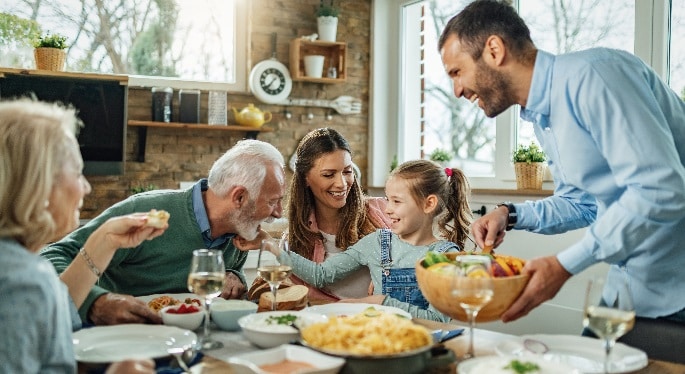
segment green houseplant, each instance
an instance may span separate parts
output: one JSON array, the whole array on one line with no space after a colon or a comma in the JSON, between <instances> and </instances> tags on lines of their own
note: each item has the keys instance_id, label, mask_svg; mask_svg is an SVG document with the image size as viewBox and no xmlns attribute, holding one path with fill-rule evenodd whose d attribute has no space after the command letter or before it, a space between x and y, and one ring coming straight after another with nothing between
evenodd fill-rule
<instances>
[{"instance_id":1,"label":"green houseplant","mask_svg":"<svg viewBox=\"0 0 685 374\"><path fill-rule=\"evenodd\" d=\"M528 146L521 144L520 143L518 147L513 153L513 157L512 159L514 163L520 162L531 163L537 163L546 161L546 156L543 150L535 143L531 142Z\"/></svg>"},{"instance_id":2,"label":"green houseplant","mask_svg":"<svg viewBox=\"0 0 685 374\"><path fill-rule=\"evenodd\" d=\"M512 158L515 170L517 186L518 189L541 189L544 176L546 169L546 154L536 143L532 142L528 145L519 144L517 149L513 153Z\"/></svg>"},{"instance_id":3,"label":"green houseplant","mask_svg":"<svg viewBox=\"0 0 685 374\"><path fill-rule=\"evenodd\" d=\"M449 161L453 158L453 154L449 151L441 148L437 148L433 150L429 156L430 160L435 161L441 164L443 164Z\"/></svg>"},{"instance_id":4,"label":"green houseplant","mask_svg":"<svg viewBox=\"0 0 685 374\"><path fill-rule=\"evenodd\" d=\"M50 34L49 32L36 39L33 44L34 48L34 55L37 69L56 71L63 71L66 58L66 52L65 50L68 46L66 37L56 33Z\"/></svg>"},{"instance_id":5,"label":"green houseplant","mask_svg":"<svg viewBox=\"0 0 685 374\"><path fill-rule=\"evenodd\" d=\"M337 17L339 13L339 9L335 5L335 1L333 0L327 1L321 0L319 6L316 11L316 17Z\"/></svg>"},{"instance_id":6,"label":"green houseplant","mask_svg":"<svg viewBox=\"0 0 685 374\"><path fill-rule=\"evenodd\" d=\"M321 0L316 12L319 40L323 41L334 42L336 41L338 19L339 9L336 5L334 0Z\"/></svg>"}]
</instances>

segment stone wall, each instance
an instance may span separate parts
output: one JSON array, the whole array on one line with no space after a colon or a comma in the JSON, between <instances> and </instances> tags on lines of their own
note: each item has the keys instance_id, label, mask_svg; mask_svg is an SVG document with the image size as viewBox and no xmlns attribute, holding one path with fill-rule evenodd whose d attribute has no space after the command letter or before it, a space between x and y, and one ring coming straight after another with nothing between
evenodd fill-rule
<instances>
[{"instance_id":1,"label":"stone wall","mask_svg":"<svg viewBox=\"0 0 685 374\"><path fill-rule=\"evenodd\" d=\"M353 160L366 176L367 166L370 24L371 0L339 0L341 8L336 39L347 43L347 79L345 83L331 84L294 82L291 98L332 100L342 95L349 95L362 100L362 114L342 116L334 112L331 120L324 119L328 110L323 108L287 107L263 104L251 95L228 93L229 106L239 110L252 102L262 110L272 112L273 120L265 125L275 131L259 133L258 139L273 143L288 161L304 134L317 127L332 127L341 132L351 144L353 151ZM137 162L137 152L140 145L139 126L128 127L125 174L116 176L88 176L93 189L85 199L81 219L92 218L108 207L130 195L132 188L154 185L158 188L178 188L181 181L193 181L206 176L214 160L239 140L246 136L245 132L158 128L147 128L144 162ZM271 34L277 33L277 59L288 66L290 41L294 38L316 32L315 10L319 0L251 0L252 28L250 52L252 65L271 57ZM149 88L129 87L128 119L133 120L151 120L151 93ZM207 123L207 91L201 93L201 123ZM174 107L177 111L178 90L174 94ZM287 108L293 116L286 120L284 113ZM314 120L306 119L309 112L314 113ZM229 113L229 124L233 124L233 114Z\"/></svg>"}]
</instances>

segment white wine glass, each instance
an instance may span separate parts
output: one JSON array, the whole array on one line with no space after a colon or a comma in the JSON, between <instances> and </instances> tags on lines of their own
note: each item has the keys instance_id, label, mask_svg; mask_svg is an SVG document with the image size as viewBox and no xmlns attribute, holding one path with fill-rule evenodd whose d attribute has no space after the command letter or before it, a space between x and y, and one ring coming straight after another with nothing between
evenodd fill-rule
<instances>
[{"instance_id":1,"label":"white wine glass","mask_svg":"<svg viewBox=\"0 0 685 374\"><path fill-rule=\"evenodd\" d=\"M606 278L599 278L588 281L584 310L583 326L588 330L604 341L604 353L603 373L610 373L610 354L617 339L625 334L633 328L635 319L634 305L627 284L625 280L612 280L610 288L605 292Z\"/></svg>"},{"instance_id":2,"label":"white wine glass","mask_svg":"<svg viewBox=\"0 0 685 374\"><path fill-rule=\"evenodd\" d=\"M474 337L475 321L478 313L485 305L491 301L494 293L494 284L492 279L491 266L491 262L489 256L473 255L461 255L456 257L457 265L452 287L452 294L461 308L465 311L469 325L470 337L469 346L467 352L460 358L463 360L475 357L474 348Z\"/></svg>"},{"instance_id":3,"label":"white wine glass","mask_svg":"<svg viewBox=\"0 0 685 374\"><path fill-rule=\"evenodd\" d=\"M223 252L219 250L202 249L198 249L193 251L191 267L188 277L188 287L189 291L203 297L205 312L203 336L199 343L200 349L205 350L217 349L223 347L222 343L211 339L209 326L210 316L210 307L212 299L220 295L223 289L225 282L225 269L223 256Z\"/></svg>"},{"instance_id":4,"label":"white wine glass","mask_svg":"<svg viewBox=\"0 0 685 374\"><path fill-rule=\"evenodd\" d=\"M287 240L285 234L280 238L274 238L266 239L262 241L258 258L257 271L258 276L268 283L273 297L271 308L274 312L277 308L277 295L280 284L290 276L292 269L290 258L290 253ZM266 253L279 254L278 262Z\"/></svg>"}]
</instances>

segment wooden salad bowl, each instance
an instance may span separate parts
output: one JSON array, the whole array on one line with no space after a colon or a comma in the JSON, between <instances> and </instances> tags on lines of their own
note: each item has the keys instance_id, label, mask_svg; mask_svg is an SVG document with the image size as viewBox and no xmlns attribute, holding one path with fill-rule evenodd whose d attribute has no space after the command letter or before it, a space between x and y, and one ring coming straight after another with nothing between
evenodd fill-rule
<instances>
[{"instance_id":1,"label":"wooden salad bowl","mask_svg":"<svg viewBox=\"0 0 685 374\"><path fill-rule=\"evenodd\" d=\"M421 258L415 265L417 281L420 289L427 301L438 310L454 319L464 322L468 321L466 313L458 304L452 294L452 274L431 271L423 266ZM500 319L500 317L519 296L529 281L529 275L516 275L504 277L494 277L494 295L492 300L481 309L476 318L476 322L488 322ZM468 253L462 252L452 252L445 255L452 260L457 256ZM497 257L512 257L498 254Z\"/></svg>"}]
</instances>

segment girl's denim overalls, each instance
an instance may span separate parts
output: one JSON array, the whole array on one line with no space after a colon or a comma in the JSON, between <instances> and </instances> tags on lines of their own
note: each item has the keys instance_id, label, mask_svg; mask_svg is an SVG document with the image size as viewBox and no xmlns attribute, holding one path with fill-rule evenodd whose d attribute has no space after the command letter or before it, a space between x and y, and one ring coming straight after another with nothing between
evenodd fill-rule
<instances>
[{"instance_id":1,"label":"girl's denim overalls","mask_svg":"<svg viewBox=\"0 0 685 374\"><path fill-rule=\"evenodd\" d=\"M393 262L391 256L391 230L387 229L381 229L380 235L381 239L381 266L383 270L382 283L382 293L403 302L406 302L424 309L428 308L429 304L419 289L414 268L392 268ZM454 248L458 251L459 247L455 244L451 242L447 242L435 251L442 253Z\"/></svg>"}]
</instances>

